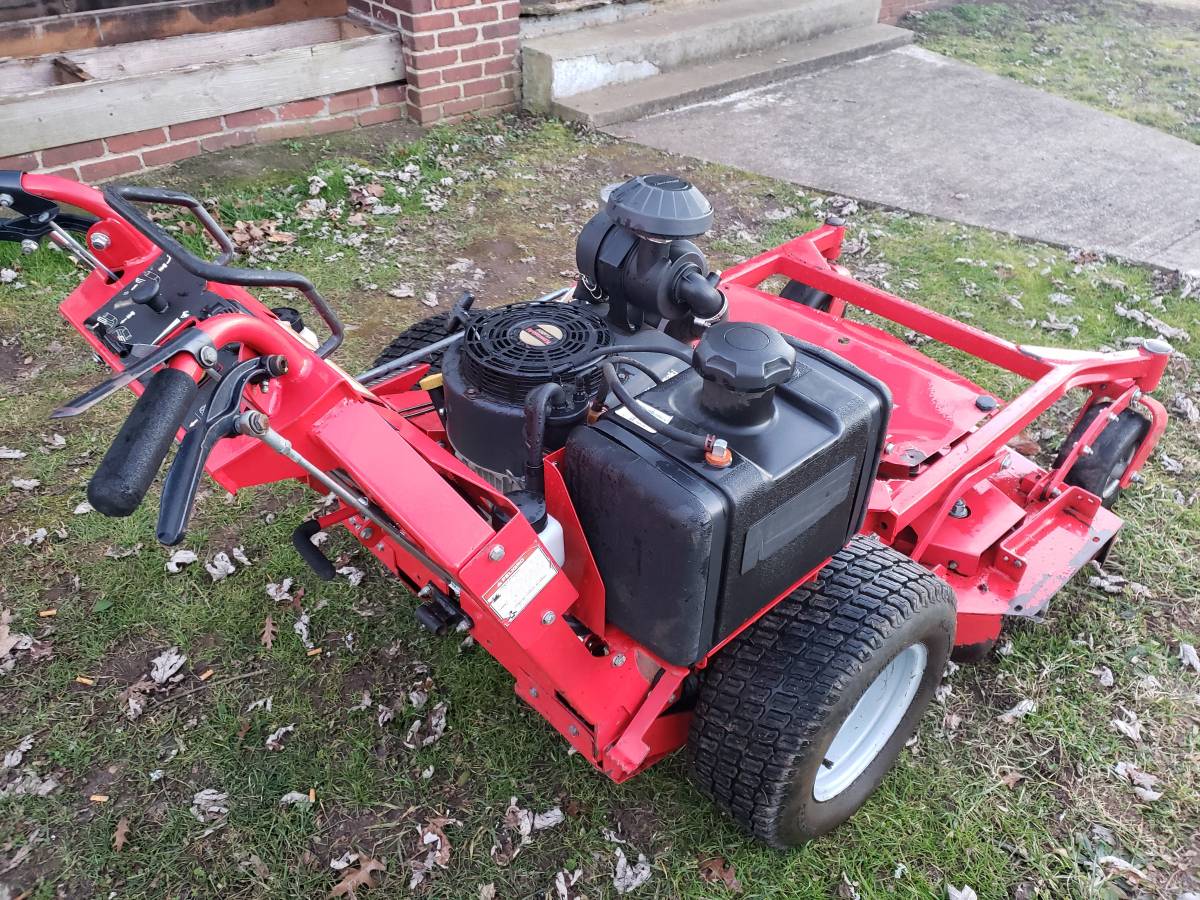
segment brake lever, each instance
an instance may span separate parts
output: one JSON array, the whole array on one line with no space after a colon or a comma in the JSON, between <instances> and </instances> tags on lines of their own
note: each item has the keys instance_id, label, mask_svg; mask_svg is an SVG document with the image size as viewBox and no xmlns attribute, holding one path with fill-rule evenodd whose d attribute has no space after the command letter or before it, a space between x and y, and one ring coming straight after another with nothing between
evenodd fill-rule
<instances>
[{"instance_id":1,"label":"brake lever","mask_svg":"<svg viewBox=\"0 0 1200 900\"><path fill-rule=\"evenodd\" d=\"M191 327L169 342L150 350L121 372L93 388L51 413L51 419L72 417L85 412L95 405L148 373L157 366L165 363L179 353L186 352L193 356L200 365L207 369L216 364L218 356L215 344L206 332L199 328Z\"/></svg>"},{"instance_id":2,"label":"brake lever","mask_svg":"<svg viewBox=\"0 0 1200 900\"><path fill-rule=\"evenodd\" d=\"M236 365L220 378L200 418L188 429L163 483L157 527L157 539L166 546L176 545L184 538L204 468L212 448L222 439L239 433L237 425L241 416L242 396L245 389L256 376L279 377L287 372L287 358L275 355L250 359Z\"/></svg>"}]
</instances>

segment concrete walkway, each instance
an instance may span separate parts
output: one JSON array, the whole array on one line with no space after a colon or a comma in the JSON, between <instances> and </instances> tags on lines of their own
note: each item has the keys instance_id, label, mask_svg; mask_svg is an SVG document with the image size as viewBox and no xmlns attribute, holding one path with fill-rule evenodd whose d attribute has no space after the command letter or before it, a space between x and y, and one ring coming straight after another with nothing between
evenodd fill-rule
<instances>
[{"instance_id":1,"label":"concrete walkway","mask_svg":"<svg viewBox=\"0 0 1200 900\"><path fill-rule=\"evenodd\" d=\"M609 128L610 132L652 147L722 163L818 189L1050 242L1089 249L1200 275L1200 146L912 46L882 55Z\"/></svg>"}]
</instances>

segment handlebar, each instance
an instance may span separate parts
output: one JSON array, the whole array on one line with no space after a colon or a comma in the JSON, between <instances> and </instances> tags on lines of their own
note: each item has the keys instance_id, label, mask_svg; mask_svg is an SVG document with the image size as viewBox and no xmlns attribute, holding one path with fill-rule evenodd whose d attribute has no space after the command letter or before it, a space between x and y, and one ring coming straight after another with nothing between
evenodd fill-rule
<instances>
[{"instance_id":1,"label":"handlebar","mask_svg":"<svg viewBox=\"0 0 1200 900\"><path fill-rule=\"evenodd\" d=\"M249 270L224 265L232 255L233 243L197 199L181 192L127 185L105 187L103 194L108 205L146 238L171 255L188 272L207 281L246 287L279 287L297 290L307 298L330 331L330 336L316 351L324 359L340 346L345 332L340 320L309 279L294 272ZM135 202L182 206L190 210L219 244L223 251L217 262L208 262L195 256L178 241L152 221L136 206Z\"/></svg>"},{"instance_id":2,"label":"handlebar","mask_svg":"<svg viewBox=\"0 0 1200 900\"><path fill-rule=\"evenodd\" d=\"M89 482L87 496L92 506L107 517L129 516L140 505L169 451L197 394L197 382L184 371L167 367L154 374Z\"/></svg>"}]
</instances>

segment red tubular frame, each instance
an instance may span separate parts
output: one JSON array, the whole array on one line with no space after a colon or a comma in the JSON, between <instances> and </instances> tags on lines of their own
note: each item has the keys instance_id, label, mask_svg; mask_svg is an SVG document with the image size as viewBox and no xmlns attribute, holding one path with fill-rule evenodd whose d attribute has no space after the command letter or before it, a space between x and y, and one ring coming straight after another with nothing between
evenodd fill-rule
<instances>
[{"instance_id":1,"label":"red tubular frame","mask_svg":"<svg viewBox=\"0 0 1200 900\"><path fill-rule=\"evenodd\" d=\"M1003 614L1036 615L1062 583L1112 541L1121 521L1081 488L1064 486L1062 475L1108 420L1098 416L1061 469L1046 472L1006 444L1069 390L1082 387L1111 402L1113 415L1137 402L1151 417L1149 436L1121 479L1126 486L1165 428L1165 409L1145 394L1159 384L1168 356L1142 349L1102 355L1016 345L858 281L835 264L845 229L828 224L729 270L720 281L734 319L754 319L839 353L888 384L896 403L865 527L948 580L959 598L959 645L983 644L997 636ZM323 527L341 523L385 566L412 587L434 586L457 596L478 640L514 675L517 693L547 719L583 757L617 781L626 779L685 743L690 713L672 709L691 670L666 663L605 621L603 585L553 455L546 468L547 506L564 527L567 558L562 569L552 563L531 527L517 514L497 528L487 509L515 512L510 502L463 465L445 446L441 423L416 383L427 371L422 365L367 390L330 362L322 361L243 289L210 283L209 288L244 305L252 315L226 314L193 324L220 345L240 343L245 354L283 354L291 365L266 394L251 392L249 403L269 415L273 427L319 469L340 469L442 573L429 570L406 549L344 506L320 518ZM97 256L121 276L113 285L94 272L62 304L61 311L115 370L122 366L83 323L86 318L157 256L157 249L111 212L95 189L47 176L24 176L29 192L97 214L111 244ZM981 389L876 327L842 318L846 306L857 307L1033 381L1029 389L991 412L979 408ZM312 480L303 470L250 438L233 438L220 443L209 461L209 473L228 490L284 479ZM488 599L527 565L543 572L542 586L510 621L499 616ZM829 312L819 312L758 289L772 275L795 279L835 297ZM974 512L965 518L950 515L960 498ZM570 618L593 632L589 643L578 638ZM170 364L201 377L190 357Z\"/></svg>"}]
</instances>

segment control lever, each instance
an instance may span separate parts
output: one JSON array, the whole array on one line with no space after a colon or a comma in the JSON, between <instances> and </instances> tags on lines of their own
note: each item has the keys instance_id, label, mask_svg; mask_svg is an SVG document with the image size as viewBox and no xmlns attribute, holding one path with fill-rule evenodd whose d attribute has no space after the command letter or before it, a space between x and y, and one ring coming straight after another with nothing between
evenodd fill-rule
<instances>
[{"instance_id":1,"label":"control lever","mask_svg":"<svg viewBox=\"0 0 1200 900\"><path fill-rule=\"evenodd\" d=\"M279 355L252 358L236 365L220 378L200 418L188 429L164 481L157 527L157 538L163 545L172 546L184 539L205 464L212 449L219 440L239 434L238 423L241 416L242 396L245 389L255 377L278 377L286 374L288 367L286 357Z\"/></svg>"},{"instance_id":2,"label":"control lever","mask_svg":"<svg viewBox=\"0 0 1200 900\"><path fill-rule=\"evenodd\" d=\"M209 368L216 364L218 357L217 348L208 334L201 329L192 327L165 344L155 347L118 374L93 388L51 413L50 418L55 419L77 416L182 352L191 354L202 367Z\"/></svg>"},{"instance_id":3,"label":"control lever","mask_svg":"<svg viewBox=\"0 0 1200 900\"><path fill-rule=\"evenodd\" d=\"M470 318L470 311L475 301L475 297L470 291L463 291L453 305L452 310L447 322L446 333L452 334L462 329L468 322Z\"/></svg>"},{"instance_id":4,"label":"control lever","mask_svg":"<svg viewBox=\"0 0 1200 900\"><path fill-rule=\"evenodd\" d=\"M19 242L25 240L37 240L54 231L56 226L68 232L83 234L98 220L94 216L63 213L55 202L27 193L22 187L22 172L4 169L0 174L0 207L12 210L17 216L0 219L0 241Z\"/></svg>"}]
</instances>

